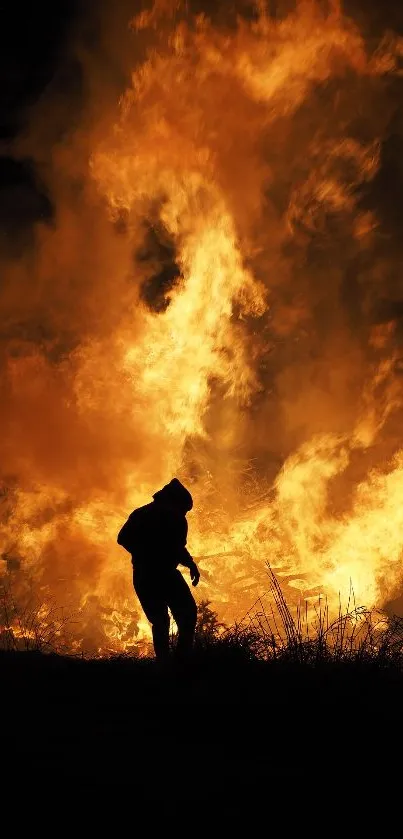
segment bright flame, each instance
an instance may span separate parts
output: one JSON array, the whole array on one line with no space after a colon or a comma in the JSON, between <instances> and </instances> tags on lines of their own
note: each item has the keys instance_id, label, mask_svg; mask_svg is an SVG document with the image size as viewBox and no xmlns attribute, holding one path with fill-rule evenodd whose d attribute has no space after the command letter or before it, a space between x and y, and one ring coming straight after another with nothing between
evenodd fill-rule
<instances>
[{"instance_id":1,"label":"bright flame","mask_svg":"<svg viewBox=\"0 0 403 839\"><path fill-rule=\"evenodd\" d=\"M403 453L384 430L403 402L393 324L369 327L359 341L343 320L339 289L348 264L372 246L378 222L374 212L360 206L359 189L373 180L380 168L380 136L353 137L354 100L362 91L349 92L350 78L359 79L367 91L383 73L394 74L402 47L398 39L384 40L375 55L368 58L362 36L334 3L326 16L315 2L302 2L286 20L272 21L263 9L259 17L221 30L204 17L175 27L170 18L161 23L154 51L133 73L132 85L122 98L118 122L94 131L88 178L109 210L94 209L94 254L90 254L70 211L59 212L59 230L69 238L68 254L58 258L58 231L44 243L44 270L61 262L70 270L71 249L96 266L96 242L107 268L86 298L80 340L54 367L45 352L10 354L8 374L16 398L29 412L48 392L57 395L65 423L77 428L81 457L67 456L56 476L39 466L41 446L25 449L19 438L15 475L0 533L6 558L17 557L42 594L80 612L74 640L94 649L123 649L148 638L148 624L138 612L131 586L129 561L115 543L117 531L132 507L147 502L155 490L177 473L194 494L189 546L201 566L200 597L212 599L222 620L239 619L265 587L265 561L269 561L297 597L325 594L334 611L353 583L357 604L380 605L395 593L401 580ZM170 6L157 4L152 13L143 13L133 24L138 30L152 26ZM330 247L333 237L337 247L330 260L320 262L320 248ZM22 593L27 585L19 575L16 585ZM322 333L327 319L328 342Z\"/></svg>"}]
</instances>

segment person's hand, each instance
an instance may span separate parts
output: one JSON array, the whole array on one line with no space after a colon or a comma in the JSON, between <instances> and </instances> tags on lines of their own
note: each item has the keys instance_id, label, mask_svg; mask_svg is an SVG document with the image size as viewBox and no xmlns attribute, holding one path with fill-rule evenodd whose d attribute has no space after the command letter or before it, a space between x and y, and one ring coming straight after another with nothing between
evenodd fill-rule
<instances>
[{"instance_id":1,"label":"person's hand","mask_svg":"<svg viewBox=\"0 0 403 839\"><path fill-rule=\"evenodd\" d=\"M196 563L193 562L190 566L190 574L193 586L197 586L198 583L200 578L200 573L196 564Z\"/></svg>"}]
</instances>

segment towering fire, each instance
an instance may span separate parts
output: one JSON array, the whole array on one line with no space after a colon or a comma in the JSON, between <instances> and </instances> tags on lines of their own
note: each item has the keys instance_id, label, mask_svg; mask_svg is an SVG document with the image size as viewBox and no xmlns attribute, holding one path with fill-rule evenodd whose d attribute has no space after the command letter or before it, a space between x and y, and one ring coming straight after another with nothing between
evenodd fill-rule
<instances>
[{"instance_id":1,"label":"towering fire","mask_svg":"<svg viewBox=\"0 0 403 839\"><path fill-rule=\"evenodd\" d=\"M69 628L73 646L96 650L127 648L147 633L132 592L128 560L116 543L116 534L127 514L175 474L190 488L195 500L188 543L203 572L198 596L211 599L222 620L239 619L265 587L265 562L269 560L293 598L326 596L334 609L353 585L357 603L380 606L399 592L403 535L403 455L398 426L403 396L399 367L399 244L379 186L403 46L394 35L370 46L336 3L300 2L288 16L272 19L263 4L226 24L160 3L132 20L135 43L148 44L147 56L137 63L117 113L107 111L52 152L57 211L54 227L38 226L35 250L4 266L3 318L7 328L3 346L3 517L0 532L5 581L11 580L17 602L25 603L33 586L38 601L54 603L77 615Z\"/></svg>"}]
</instances>

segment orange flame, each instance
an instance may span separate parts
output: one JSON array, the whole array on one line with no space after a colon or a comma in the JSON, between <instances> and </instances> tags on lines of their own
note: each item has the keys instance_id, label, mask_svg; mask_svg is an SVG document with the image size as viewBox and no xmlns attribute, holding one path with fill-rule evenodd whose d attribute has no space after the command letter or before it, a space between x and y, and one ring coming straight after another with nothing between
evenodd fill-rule
<instances>
[{"instance_id":1,"label":"orange flame","mask_svg":"<svg viewBox=\"0 0 403 839\"><path fill-rule=\"evenodd\" d=\"M94 649L123 649L148 637L148 623L139 615L131 588L129 561L115 543L117 530L132 507L146 502L161 484L177 473L195 496L188 545L201 566L200 596L211 599L224 620L239 619L265 587L265 561L269 561L298 598L325 594L334 610L352 582L357 602L378 606L394 595L400 583L403 454L389 424L402 405L394 322L374 327L365 311L359 337L347 323L339 295L347 265L371 250L379 223L374 210L360 205L359 192L379 172L381 139L373 125L361 139L353 129L357 101L365 115L368 104L362 91L373 91L382 75L397 73L400 39L385 39L373 56L368 56L362 36L334 2L326 15L315 2L300 2L292 15L274 22L263 7L258 17L224 29L203 17L175 24L170 3L157 4L133 22L138 31L159 23L153 52L132 74L132 84L121 100L119 118L92 131L87 200L94 220L86 226L84 239L70 207L60 209L57 231L44 237L38 271L59 264L67 277L75 253L94 282L83 298L79 341L54 365L47 351L8 353L8 381L15 397L12 427L19 440L13 449L15 482L0 535L6 556L22 557L24 572L35 579L38 591L80 611L79 642ZM35 407L48 393L57 403L56 438L49 440L58 462L57 472L41 458L46 445ZM80 457L69 442L63 457L64 424L72 426ZM32 410L34 431L18 418ZM144 249L144 238L152 234L152 244ZM62 322L57 296L53 308ZM327 247L332 257L320 260Z\"/></svg>"}]
</instances>

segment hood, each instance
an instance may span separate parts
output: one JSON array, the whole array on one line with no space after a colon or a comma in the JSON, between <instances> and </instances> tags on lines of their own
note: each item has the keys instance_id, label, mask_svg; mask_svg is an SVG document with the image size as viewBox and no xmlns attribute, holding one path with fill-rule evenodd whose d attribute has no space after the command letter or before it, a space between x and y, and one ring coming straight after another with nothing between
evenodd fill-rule
<instances>
[{"instance_id":1,"label":"hood","mask_svg":"<svg viewBox=\"0 0 403 839\"><path fill-rule=\"evenodd\" d=\"M174 478L160 490L155 493L153 497L156 502L179 507L186 512L190 511L193 506L193 500L191 494L177 478Z\"/></svg>"}]
</instances>

